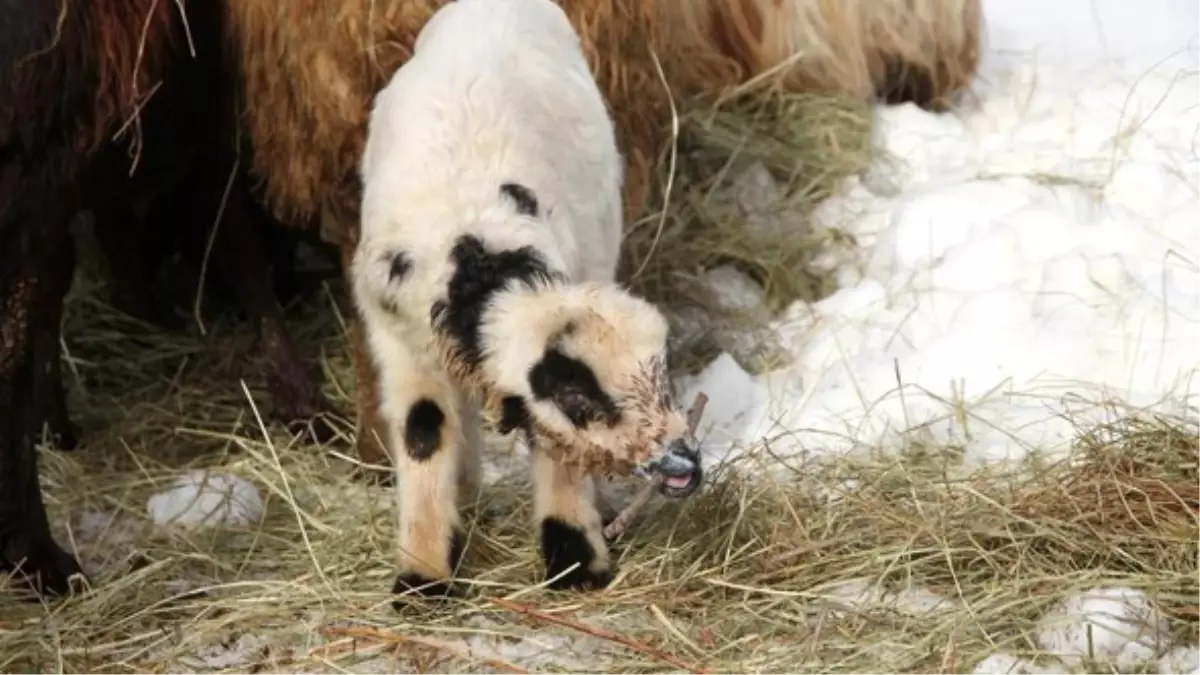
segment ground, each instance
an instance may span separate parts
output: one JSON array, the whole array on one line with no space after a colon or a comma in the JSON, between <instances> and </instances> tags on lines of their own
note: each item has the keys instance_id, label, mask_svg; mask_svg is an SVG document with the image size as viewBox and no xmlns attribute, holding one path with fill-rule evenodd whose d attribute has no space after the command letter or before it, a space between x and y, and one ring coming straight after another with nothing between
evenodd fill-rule
<instances>
[{"instance_id":1,"label":"ground","mask_svg":"<svg viewBox=\"0 0 1200 675\"><path fill-rule=\"evenodd\" d=\"M0 670L34 672L327 672L498 671L679 672L1199 672L1197 370L1200 323L1197 5L1187 0L1014 2L990 0L986 60L972 95L947 116L900 105L875 109L870 166L844 179L810 214L789 211L772 167L752 162L728 182L744 228L800 228L813 241L834 242L808 263L823 289L774 311L769 296L736 265L719 266L698 277L718 302L756 320L754 332L706 322L689 308L669 305L682 347L708 340L710 358L679 377L683 401L702 390L711 398L701 427L710 481L703 492L682 503L660 501L618 545L621 571L611 590L589 596L543 592L529 526L522 448L497 440L489 452L484 497L469 516L468 597L445 607L393 610L390 490L353 479L345 442L311 448L267 423L249 327L234 321L209 321L207 337L159 333L114 314L82 279L73 292L65 334L72 410L88 435L78 453L43 452L43 481L58 539L76 550L95 583L85 595L45 607L0 600ZM348 408L351 370L333 288L293 308L290 319L307 354L318 355L330 397Z\"/></svg>"}]
</instances>

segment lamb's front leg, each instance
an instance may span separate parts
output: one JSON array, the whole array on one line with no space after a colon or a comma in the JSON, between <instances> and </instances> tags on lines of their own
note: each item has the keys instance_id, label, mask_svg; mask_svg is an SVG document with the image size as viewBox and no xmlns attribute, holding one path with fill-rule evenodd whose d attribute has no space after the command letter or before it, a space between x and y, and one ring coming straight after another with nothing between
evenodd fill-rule
<instances>
[{"instance_id":1,"label":"lamb's front leg","mask_svg":"<svg viewBox=\"0 0 1200 675\"><path fill-rule=\"evenodd\" d=\"M540 546L551 588L586 590L606 587L613 579L613 566L603 533L602 517L597 507L596 486L592 477L578 469L569 467L536 450L532 455L535 523L539 529Z\"/></svg>"},{"instance_id":2,"label":"lamb's front leg","mask_svg":"<svg viewBox=\"0 0 1200 675\"><path fill-rule=\"evenodd\" d=\"M397 593L411 592L422 595L448 595L451 590L450 583L462 555L465 539L459 509L460 477L463 465L473 452L466 447L468 438L463 432L462 401L443 373L426 360L425 354L383 330L371 330L368 337L372 354L379 367L380 412L386 423L396 471L395 492L398 515L398 575L393 590Z\"/></svg>"}]
</instances>

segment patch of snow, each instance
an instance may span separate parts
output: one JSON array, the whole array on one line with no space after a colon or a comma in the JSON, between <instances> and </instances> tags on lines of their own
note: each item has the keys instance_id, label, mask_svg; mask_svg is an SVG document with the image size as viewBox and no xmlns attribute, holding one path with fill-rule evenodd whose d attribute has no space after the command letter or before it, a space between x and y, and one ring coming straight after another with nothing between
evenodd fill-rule
<instances>
[{"instance_id":1,"label":"patch of snow","mask_svg":"<svg viewBox=\"0 0 1200 675\"><path fill-rule=\"evenodd\" d=\"M1161 647L1169 642L1168 627L1165 618L1159 615L1142 592L1126 587L1099 587L1069 597L1044 615L1038 625L1038 642L1040 647L1069 666L1076 667L1086 659L1114 665L1122 672L1130 672L1140 664L1155 660Z\"/></svg>"},{"instance_id":2,"label":"patch of snow","mask_svg":"<svg viewBox=\"0 0 1200 675\"><path fill-rule=\"evenodd\" d=\"M839 582L818 591L816 595L827 600L844 604L859 610L886 610L910 616L918 616L947 611L958 608L957 601L937 594L923 588L910 586L896 590L886 588L867 579L858 578Z\"/></svg>"},{"instance_id":3,"label":"patch of snow","mask_svg":"<svg viewBox=\"0 0 1200 675\"><path fill-rule=\"evenodd\" d=\"M1055 47L1066 54L1024 56L992 51L977 85L979 103L952 114L932 114L909 104L879 108L876 140L900 165L893 175L854 179L816 211L816 228L835 227L852 235L860 250L842 267L844 287L816 304L796 303L776 324L779 340L793 349L794 362L774 372L752 377L726 357L681 383L690 393L703 388L712 398L704 423L715 427L706 450L713 461L770 439L773 454L842 452L857 446L895 445L916 428L933 440L960 445L970 466L1022 459L1033 449L1064 452L1077 431L1068 418L1105 420L1112 411L1097 402L1112 398L1136 407L1193 405L1200 388L1200 250L1195 223L1200 216L1200 98L1195 75L1196 53L1196 3L1190 0L1153 0L1149 7L1108 0L1062 0L1049 15L1030 0L1003 3L993 0L984 7L993 42L1010 48L1024 40ZM1155 25L1129 36L1119 23L1134 15ZM1184 59L1148 68L1175 51ZM1112 34L1088 38L1099 24ZM1079 44L1058 40L1069 33Z\"/></svg>"},{"instance_id":4,"label":"patch of snow","mask_svg":"<svg viewBox=\"0 0 1200 675\"><path fill-rule=\"evenodd\" d=\"M1055 671L1043 668L1029 660L1020 658L1006 652L997 652L980 661L975 667L972 672L978 675L1040 675L1044 673L1050 673Z\"/></svg>"},{"instance_id":5,"label":"patch of snow","mask_svg":"<svg viewBox=\"0 0 1200 675\"><path fill-rule=\"evenodd\" d=\"M709 399L697 432L706 466L720 461L731 444L759 438L765 431L768 397L762 384L763 378L754 376L746 372L729 353L722 353L695 376L680 378L677 384L684 405L689 405L698 393L704 392Z\"/></svg>"},{"instance_id":6,"label":"patch of snow","mask_svg":"<svg viewBox=\"0 0 1200 675\"><path fill-rule=\"evenodd\" d=\"M80 563L86 572L93 575L100 575L111 565L122 564L137 550L145 526L143 521L123 512L88 509L80 514L74 526L74 536L78 545L76 552Z\"/></svg>"},{"instance_id":7,"label":"patch of snow","mask_svg":"<svg viewBox=\"0 0 1200 675\"><path fill-rule=\"evenodd\" d=\"M1171 58L1184 66L1196 63L1196 37L1200 16L1197 3L1192 0L1142 0L1134 4L1123 0L1056 0L1051 6L1035 0L987 0L984 4L985 18L988 24L987 39L988 54L999 55L1015 52L1036 54L1041 60L1074 63L1093 63L1100 61L1135 69L1144 69Z\"/></svg>"},{"instance_id":8,"label":"patch of snow","mask_svg":"<svg viewBox=\"0 0 1200 675\"><path fill-rule=\"evenodd\" d=\"M190 529L202 527L247 527L262 518L264 508L257 487L243 478L229 474L213 473L203 470L192 470L178 478L168 490L154 495L147 501L147 509L152 520L158 525Z\"/></svg>"},{"instance_id":9,"label":"patch of snow","mask_svg":"<svg viewBox=\"0 0 1200 675\"><path fill-rule=\"evenodd\" d=\"M705 274L705 281L719 307L728 310L739 310L743 311L756 309L762 307L766 303L765 293L761 287L747 276L732 266L725 265L709 270Z\"/></svg>"},{"instance_id":10,"label":"patch of snow","mask_svg":"<svg viewBox=\"0 0 1200 675\"><path fill-rule=\"evenodd\" d=\"M1194 673L1200 673L1200 645L1195 646L1182 646L1174 648L1159 659L1157 666L1157 672L1167 675L1184 675Z\"/></svg>"}]
</instances>

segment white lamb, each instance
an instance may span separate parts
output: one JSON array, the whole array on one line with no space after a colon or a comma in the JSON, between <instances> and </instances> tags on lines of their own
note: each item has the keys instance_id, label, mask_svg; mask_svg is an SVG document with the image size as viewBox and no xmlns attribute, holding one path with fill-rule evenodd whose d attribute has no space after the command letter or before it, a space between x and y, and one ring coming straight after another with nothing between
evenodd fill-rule
<instances>
[{"instance_id":1,"label":"white lamb","mask_svg":"<svg viewBox=\"0 0 1200 675\"><path fill-rule=\"evenodd\" d=\"M667 322L652 305L629 294L615 282L622 228L622 165L611 120L566 15L552 0L459 0L440 9L420 33L413 55L376 97L361 167L364 187L361 238L351 270L355 300L362 310L370 351L379 368L381 407L396 455L400 574L394 590L446 594L464 543L457 501L475 488L481 445L481 408L503 433L521 430L532 452L536 524L552 588L604 587L614 575L597 506L595 474L657 471L666 477L664 494L689 495L702 479L697 456L688 440L684 414L674 401L666 368Z\"/></svg>"}]
</instances>

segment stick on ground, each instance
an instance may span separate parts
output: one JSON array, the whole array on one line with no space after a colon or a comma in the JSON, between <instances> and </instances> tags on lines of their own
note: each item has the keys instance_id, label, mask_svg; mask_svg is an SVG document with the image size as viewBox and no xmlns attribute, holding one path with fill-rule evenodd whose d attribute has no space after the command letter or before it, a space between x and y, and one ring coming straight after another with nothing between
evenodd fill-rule
<instances>
[{"instance_id":1,"label":"stick on ground","mask_svg":"<svg viewBox=\"0 0 1200 675\"><path fill-rule=\"evenodd\" d=\"M636 516L649 502L654 493L658 490L664 480L660 475L654 475L652 480L641 488L634 498L603 530L604 538L611 540L617 538L626 531ZM705 393L699 392L695 398L691 407L687 413L688 436L694 436L708 399Z\"/></svg>"},{"instance_id":2,"label":"stick on ground","mask_svg":"<svg viewBox=\"0 0 1200 675\"><path fill-rule=\"evenodd\" d=\"M493 598L491 602L512 611L546 622L569 628L601 639L619 644L662 661L682 670L700 675L708 675L709 671L688 663L669 653L629 637L611 632L585 623L564 617L542 612L528 606L500 598Z\"/></svg>"}]
</instances>

